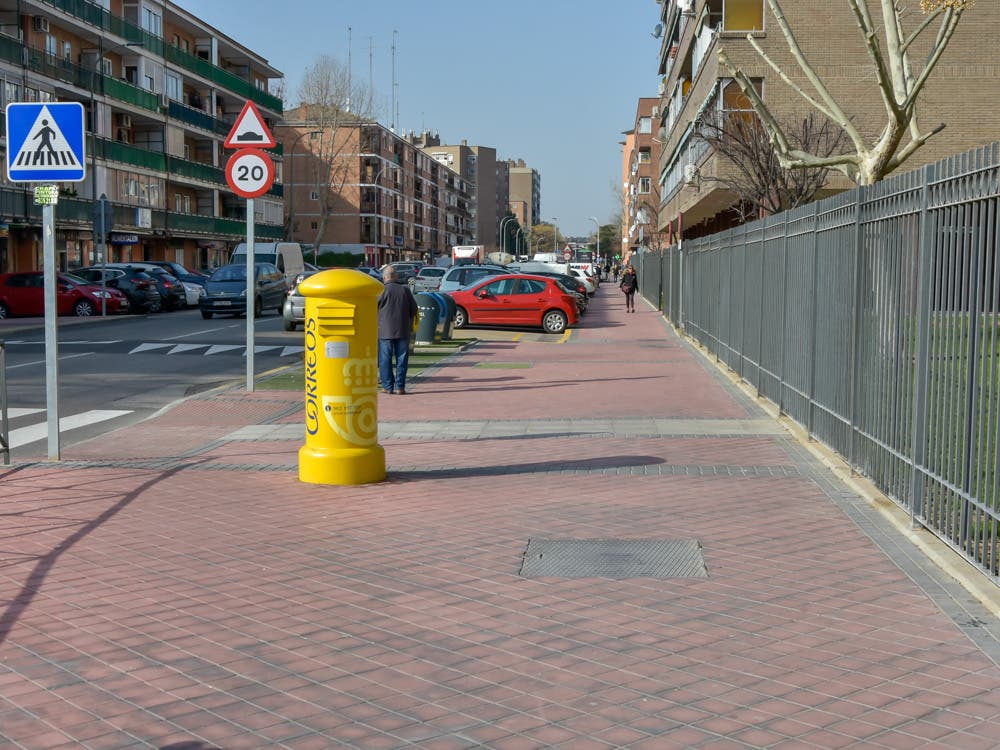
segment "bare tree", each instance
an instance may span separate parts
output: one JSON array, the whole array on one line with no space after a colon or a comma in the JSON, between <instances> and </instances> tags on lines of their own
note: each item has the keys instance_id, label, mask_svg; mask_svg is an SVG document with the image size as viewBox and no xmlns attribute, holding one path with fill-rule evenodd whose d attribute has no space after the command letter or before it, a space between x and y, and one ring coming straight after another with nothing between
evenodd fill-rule
<instances>
[{"instance_id":1,"label":"bare tree","mask_svg":"<svg viewBox=\"0 0 1000 750\"><path fill-rule=\"evenodd\" d=\"M709 115L697 122L696 135L734 167L722 177L702 176L701 182L715 182L730 192L739 200L733 208L743 222L758 218L763 214L774 214L810 202L827 181L831 167L820 166L791 169L782 166L767 130L752 112L728 112L721 115ZM818 125L814 116L810 114L794 125L782 122L782 128L794 148L825 158L842 152L845 133L825 120Z\"/></svg>"},{"instance_id":2,"label":"bare tree","mask_svg":"<svg viewBox=\"0 0 1000 750\"><path fill-rule=\"evenodd\" d=\"M317 248L349 177L357 172L356 161L349 158L359 135L356 131L365 123L370 122L375 114L373 92L365 86L353 82L348 68L330 55L322 55L306 71L299 89L300 102L298 123L292 123L317 132L308 141L309 152L308 165L310 182L316 195L319 216L313 245Z\"/></svg>"},{"instance_id":3,"label":"bare tree","mask_svg":"<svg viewBox=\"0 0 1000 750\"><path fill-rule=\"evenodd\" d=\"M869 0L847 0L857 22L873 65L879 94L886 112L886 123L876 140L869 144L803 53L777 0L766 0L797 64L814 91L814 95L795 82L762 49L752 34L748 35L749 43L782 80L824 116L845 132L853 148L845 153L822 156L797 148L767 107L747 76L732 63L722 48L718 54L720 63L730 71L743 93L747 96L769 135L781 166L788 168L819 167L836 169L858 184L871 184L895 170L930 138L944 128L944 123L925 131L917 123L917 100L955 32L963 13L974 4L974 0L920 0L923 16L908 35L902 25L908 9L898 0L878 0L881 10L881 21L877 26L868 8ZM916 71L911 61L910 52L915 42L936 22L937 33L922 68Z\"/></svg>"}]
</instances>

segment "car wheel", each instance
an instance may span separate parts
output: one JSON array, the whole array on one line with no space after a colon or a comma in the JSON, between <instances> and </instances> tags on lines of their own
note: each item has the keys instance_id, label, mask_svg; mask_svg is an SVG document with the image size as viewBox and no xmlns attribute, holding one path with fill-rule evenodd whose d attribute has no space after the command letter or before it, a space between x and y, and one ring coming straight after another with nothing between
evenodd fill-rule
<instances>
[{"instance_id":1,"label":"car wheel","mask_svg":"<svg viewBox=\"0 0 1000 750\"><path fill-rule=\"evenodd\" d=\"M262 316L263 310L262 300L259 297L255 299L253 312L254 318L258 318Z\"/></svg>"},{"instance_id":2,"label":"car wheel","mask_svg":"<svg viewBox=\"0 0 1000 750\"><path fill-rule=\"evenodd\" d=\"M295 331L298 325L293 321L285 320L284 323L284 331Z\"/></svg>"},{"instance_id":3,"label":"car wheel","mask_svg":"<svg viewBox=\"0 0 1000 750\"><path fill-rule=\"evenodd\" d=\"M94 315L96 311L95 306L87 300L80 299L73 306L74 315L81 317L89 317Z\"/></svg>"},{"instance_id":4,"label":"car wheel","mask_svg":"<svg viewBox=\"0 0 1000 750\"><path fill-rule=\"evenodd\" d=\"M162 303L157 301L158 302L151 302L148 306L148 313L159 313L162 309Z\"/></svg>"},{"instance_id":5,"label":"car wheel","mask_svg":"<svg viewBox=\"0 0 1000 750\"><path fill-rule=\"evenodd\" d=\"M466 311L460 307L456 307L453 319L453 326L457 329L464 328L468 323L468 316Z\"/></svg>"},{"instance_id":6,"label":"car wheel","mask_svg":"<svg viewBox=\"0 0 1000 750\"><path fill-rule=\"evenodd\" d=\"M5 319L9 317L10 313L9 309L6 304L0 302L0 320Z\"/></svg>"},{"instance_id":7,"label":"car wheel","mask_svg":"<svg viewBox=\"0 0 1000 750\"><path fill-rule=\"evenodd\" d=\"M212 318L213 317L213 313L209 311L203 310L201 310L201 314L202 318L207 320Z\"/></svg>"},{"instance_id":8,"label":"car wheel","mask_svg":"<svg viewBox=\"0 0 1000 750\"><path fill-rule=\"evenodd\" d=\"M567 317L563 312L556 310L552 310L545 313L542 320L542 325L545 331L549 333L561 333L566 329L567 323Z\"/></svg>"}]
</instances>

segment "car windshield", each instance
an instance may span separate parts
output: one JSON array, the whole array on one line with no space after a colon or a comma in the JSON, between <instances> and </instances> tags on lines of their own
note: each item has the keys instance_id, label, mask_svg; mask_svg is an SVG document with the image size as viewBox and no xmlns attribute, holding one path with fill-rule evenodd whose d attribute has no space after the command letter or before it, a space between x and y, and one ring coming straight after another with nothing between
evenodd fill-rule
<instances>
[{"instance_id":1,"label":"car windshield","mask_svg":"<svg viewBox=\"0 0 1000 750\"><path fill-rule=\"evenodd\" d=\"M63 280L76 284L88 284L91 283L84 278L75 274L71 273L63 273L60 275Z\"/></svg>"},{"instance_id":2,"label":"car windshield","mask_svg":"<svg viewBox=\"0 0 1000 750\"><path fill-rule=\"evenodd\" d=\"M211 277L211 281L246 281L246 268L241 265L232 265L228 266L224 266L215 271Z\"/></svg>"}]
</instances>

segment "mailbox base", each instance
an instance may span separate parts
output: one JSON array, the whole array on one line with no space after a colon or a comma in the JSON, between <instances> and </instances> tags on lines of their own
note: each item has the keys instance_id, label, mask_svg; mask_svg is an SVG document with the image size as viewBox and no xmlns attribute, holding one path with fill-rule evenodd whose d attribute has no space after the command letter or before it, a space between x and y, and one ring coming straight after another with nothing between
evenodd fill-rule
<instances>
[{"instance_id":1,"label":"mailbox base","mask_svg":"<svg viewBox=\"0 0 1000 750\"><path fill-rule=\"evenodd\" d=\"M329 450L316 449L306 445L299 449L299 480L306 483L351 486L385 481L386 475L385 451L379 444L368 448L349 448Z\"/></svg>"}]
</instances>

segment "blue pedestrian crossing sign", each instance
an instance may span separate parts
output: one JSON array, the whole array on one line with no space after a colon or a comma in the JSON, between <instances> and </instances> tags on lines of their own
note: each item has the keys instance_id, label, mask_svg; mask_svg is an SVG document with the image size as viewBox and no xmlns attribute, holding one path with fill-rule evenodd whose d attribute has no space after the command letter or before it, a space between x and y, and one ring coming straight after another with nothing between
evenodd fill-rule
<instances>
[{"instance_id":1,"label":"blue pedestrian crossing sign","mask_svg":"<svg viewBox=\"0 0 1000 750\"><path fill-rule=\"evenodd\" d=\"M8 176L11 182L74 182L84 180L85 174L84 107L79 102L45 102L41 103L9 103L6 108L7 166Z\"/></svg>"}]
</instances>

